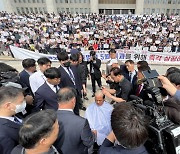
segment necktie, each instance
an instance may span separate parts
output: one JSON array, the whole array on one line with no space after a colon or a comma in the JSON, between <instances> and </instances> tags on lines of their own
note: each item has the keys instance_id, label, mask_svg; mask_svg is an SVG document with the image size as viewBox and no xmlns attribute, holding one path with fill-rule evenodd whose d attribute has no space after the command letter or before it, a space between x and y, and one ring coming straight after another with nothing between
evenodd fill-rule
<instances>
[{"instance_id":1,"label":"necktie","mask_svg":"<svg viewBox=\"0 0 180 154\"><path fill-rule=\"evenodd\" d=\"M129 75L129 81L132 82L131 79L132 81L132 72L130 72Z\"/></svg>"},{"instance_id":2,"label":"necktie","mask_svg":"<svg viewBox=\"0 0 180 154\"><path fill-rule=\"evenodd\" d=\"M141 83L138 87L137 91L136 92L136 96L139 96L141 91L142 86Z\"/></svg>"},{"instance_id":3,"label":"necktie","mask_svg":"<svg viewBox=\"0 0 180 154\"><path fill-rule=\"evenodd\" d=\"M14 116L14 122L18 124L22 124L21 123L16 116L15 118Z\"/></svg>"},{"instance_id":4,"label":"necktie","mask_svg":"<svg viewBox=\"0 0 180 154\"><path fill-rule=\"evenodd\" d=\"M75 80L73 75L69 67L67 67L68 73L69 73L69 77L70 77L74 84L75 86Z\"/></svg>"},{"instance_id":5,"label":"necktie","mask_svg":"<svg viewBox=\"0 0 180 154\"><path fill-rule=\"evenodd\" d=\"M57 94L59 90L57 85L54 85L56 92Z\"/></svg>"}]
</instances>

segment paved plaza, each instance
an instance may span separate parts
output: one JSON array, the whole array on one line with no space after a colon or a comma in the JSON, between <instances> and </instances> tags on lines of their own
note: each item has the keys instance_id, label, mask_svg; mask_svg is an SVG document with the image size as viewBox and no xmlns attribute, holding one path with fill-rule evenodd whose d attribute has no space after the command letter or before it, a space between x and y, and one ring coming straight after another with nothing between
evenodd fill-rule
<instances>
[{"instance_id":1,"label":"paved plaza","mask_svg":"<svg viewBox=\"0 0 180 154\"><path fill-rule=\"evenodd\" d=\"M21 70L23 70L23 68L21 64L22 61L20 60L16 60L8 57L4 57L0 56L0 61L10 65L17 69L20 73ZM84 101L84 105L87 107L88 105L94 101L94 98L91 97L92 93L91 82L91 80L88 80L87 85L88 94L87 95L89 99L88 101L84 100L82 101ZM170 67L172 66L162 65L150 65L151 69L156 69L159 74L161 75L165 74L166 70ZM52 66L54 67L58 67L59 66L59 62L52 62ZM105 68L105 64L102 64L101 66L101 70L105 70L106 66ZM102 85L108 85L105 82L105 81L102 77ZM82 110L81 113L82 117L84 114L84 113ZM175 66L179 68L180 68L180 66ZM38 67L37 68L38 70Z\"/></svg>"}]
</instances>

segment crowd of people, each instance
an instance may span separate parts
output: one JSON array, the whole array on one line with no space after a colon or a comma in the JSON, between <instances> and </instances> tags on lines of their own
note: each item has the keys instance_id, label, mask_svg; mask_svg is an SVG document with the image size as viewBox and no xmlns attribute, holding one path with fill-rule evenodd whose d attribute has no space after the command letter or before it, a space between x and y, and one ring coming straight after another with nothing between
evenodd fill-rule
<instances>
[{"instance_id":1,"label":"crowd of people","mask_svg":"<svg viewBox=\"0 0 180 154\"><path fill-rule=\"evenodd\" d=\"M73 45L77 47L80 51L93 50L108 50L112 48L118 49L122 49L143 50L155 52L180 52L180 48L179 44L180 40L179 34L180 30L179 17L178 15L167 16L162 14L160 15L130 15L118 16L116 15L110 16L102 14L99 15L95 14L78 14L72 15L69 13L59 13L58 15L52 14L21 14L23 15L4 13L6 12L0 12L0 45L8 49L9 45L12 45L37 52L44 53L57 54L59 48L66 49L67 51L71 49Z\"/></svg>"},{"instance_id":2,"label":"crowd of people","mask_svg":"<svg viewBox=\"0 0 180 154\"><path fill-rule=\"evenodd\" d=\"M149 97L150 94L147 89L147 83L145 83L145 78L144 71L152 71L147 61L138 61L136 71L135 64L132 60L128 60L124 63L116 58L116 49L109 49L110 60L106 63L106 70L101 72L101 60L96 57L96 53L93 49L90 53L90 57L89 61L83 61L83 57L80 51L73 49L69 58L68 52L62 51L58 52L57 57L60 64L59 68L51 67L52 62L48 58L44 57L39 58L37 62L33 59L28 58L22 61L23 70L19 73L15 68L4 63L0 63L0 84L1 82L0 92L0 150L2 154L28 154L41 153L56 154L60 153L67 154L98 154L96 153L105 154L120 154L129 153L144 154L151 153L145 143L148 138L148 120L143 111L128 102L132 99L131 94L135 98L142 99L145 106L147 100L152 103L156 103L154 97ZM179 125L180 121L180 69L175 67L170 67L164 76L159 76L162 86L158 87L161 96L160 109L164 106L163 110L158 112L164 112L172 122ZM87 85L87 78L90 78L92 83L92 97L95 100L86 108L83 103L84 99L88 100L86 87ZM85 117L81 116L79 110L85 110ZM102 80L106 80L107 85L102 85ZM39 70L36 70L36 63L38 64ZM96 88L96 81L100 89Z\"/></svg>"},{"instance_id":3,"label":"crowd of people","mask_svg":"<svg viewBox=\"0 0 180 154\"><path fill-rule=\"evenodd\" d=\"M139 15L110 16L102 14L81 14L71 15L70 13L48 14L24 14L20 15L0 12L0 46L4 47L8 50L10 45L30 50L41 53L52 54L57 54L57 58L59 62L59 68L51 67L52 61L46 57L40 57L37 61L30 58L22 60L23 71L19 72L14 68L4 63L0 63L0 153L5 154L39 154L43 153L52 154L108 154L115 153L142 154L153 153L146 146L146 142L149 138L148 133L148 120L143 111L134 106L130 101L135 98L144 102L140 105L155 104L159 104L159 112L163 112L167 116L169 120L176 124L180 125L180 69L175 67L170 67L163 76L156 78L160 83L155 91L161 96L156 100L151 89L155 87L149 87L144 71L150 73L151 69L147 61L138 61L136 70L134 60L126 60L125 63L117 59L117 49L134 50L142 50L154 52L180 52L179 37L180 28L179 17L178 15L167 16L163 14L159 15ZM101 60L96 57L96 50L108 50L110 59L106 64L106 70L102 70L101 65ZM83 100L89 100L87 93L87 79L90 79L92 88L91 96L95 100L88 106L84 106ZM85 62L82 51L90 50L90 58ZM80 116L80 109L85 111L85 117ZM101 80L105 80L107 84L103 85ZM37 63L39 68L35 68Z\"/></svg>"}]
</instances>

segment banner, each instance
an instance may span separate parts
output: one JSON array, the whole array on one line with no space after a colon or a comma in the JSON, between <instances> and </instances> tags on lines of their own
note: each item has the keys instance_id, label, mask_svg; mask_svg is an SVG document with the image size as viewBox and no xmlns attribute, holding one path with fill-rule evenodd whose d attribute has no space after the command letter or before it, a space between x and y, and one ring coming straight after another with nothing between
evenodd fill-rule
<instances>
[{"instance_id":1,"label":"banner","mask_svg":"<svg viewBox=\"0 0 180 154\"><path fill-rule=\"evenodd\" d=\"M136 62L144 60L148 62L150 64L167 64L180 65L180 53L167 53L153 52L134 50L127 50L117 49L117 59L121 60L124 62L129 59L134 60L132 61ZM46 54L39 53L24 49L12 46L10 46L11 51L13 54L15 58L23 60L24 59L28 58L32 58L36 60L41 57L46 57L50 59L52 61L58 61L57 57L56 55ZM102 62L106 62L109 60L110 60L109 54L107 50L97 50L96 53L97 58L101 59ZM85 61L89 60L90 57L89 52L90 51L84 51L82 52Z\"/></svg>"},{"instance_id":2,"label":"banner","mask_svg":"<svg viewBox=\"0 0 180 154\"><path fill-rule=\"evenodd\" d=\"M14 58L22 60L27 58L31 58L37 60L41 57L46 57L50 59L52 61L58 61L57 56L57 55L46 54L34 52L26 49L16 47L12 46L10 46L10 49L14 57Z\"/></svg>"}]
</instances>

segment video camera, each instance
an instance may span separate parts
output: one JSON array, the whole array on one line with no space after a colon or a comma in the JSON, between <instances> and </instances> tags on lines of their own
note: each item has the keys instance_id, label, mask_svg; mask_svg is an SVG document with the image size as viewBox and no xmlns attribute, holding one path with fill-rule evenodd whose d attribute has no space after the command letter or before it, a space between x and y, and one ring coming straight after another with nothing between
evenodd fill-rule
<instances>
[{"instance_id":1,"label":"video camera","mask_svg":"<svg viewBox=\"0 0 180 154\"><path fill-rule=\"evenodd\" d=\"M141 109L145 111L145 113L149 119L150 121L149 128L149 139L146 141L145 146L150 154L180 154L180 126L175 124L169 120L165 113L164 105L162 96L161 94L162 84L158 78L159 75L156 70L150 70L146 71L141 72L143 73L144 78L141 82L145 85L143 87L145 91L148 95L149 96L149 100L144 101L140 98L136 96L130 96L130 98L134 100L130 102L136 107Z\"/></svg>"}]
</instances>

